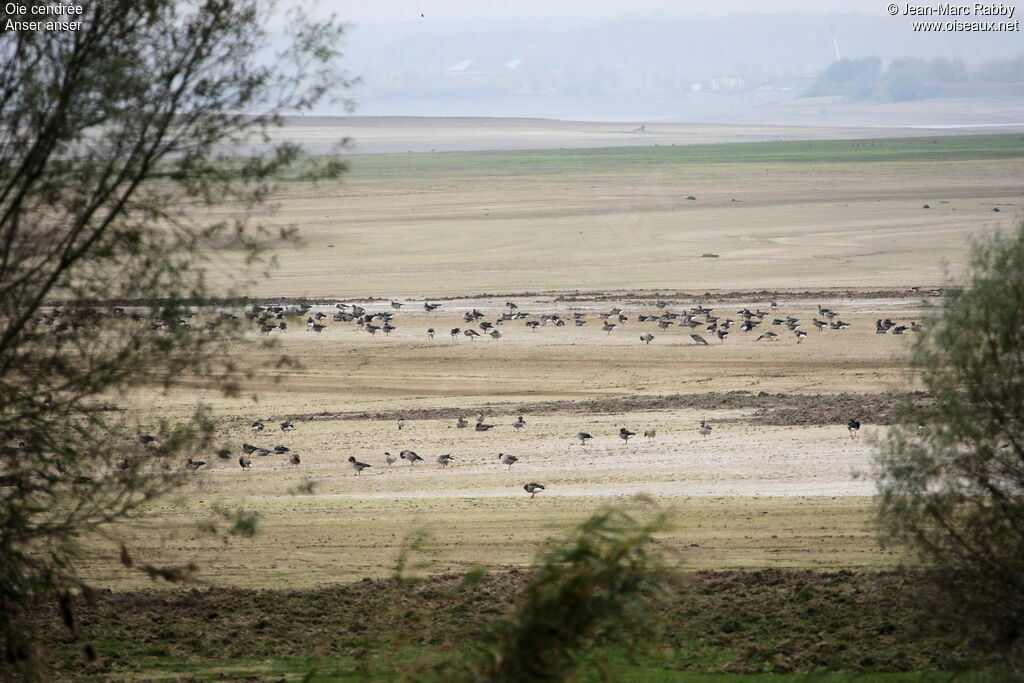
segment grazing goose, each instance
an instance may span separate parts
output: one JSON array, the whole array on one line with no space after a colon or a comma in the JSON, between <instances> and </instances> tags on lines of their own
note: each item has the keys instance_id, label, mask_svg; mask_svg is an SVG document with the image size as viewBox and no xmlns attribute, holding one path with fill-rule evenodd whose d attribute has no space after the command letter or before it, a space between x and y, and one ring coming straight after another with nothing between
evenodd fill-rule
<instances>
[{"instance_id":1,"label":"grazing goose","mask_svg":"<svg viewBox=\"0 0 1024 683\"><path fill-rule=\"evenodd\" d=\"M423 458L411 450L402 450L399 455L400 458L409 461L410 465L414 466L416 461L423 461Z\"/></svg>"},{"instance_id":2,"label":"grazing goose","mask_svg":"<svg viewBox=\"0 0 1024 683\"><path fill-rule=\"evenodd\" d=\"M463 334L471 339L471 341L475 341L475 338L480 337L479 333L472 329L468 328L464 330Z\"/></svg>"},{"instance_id":3,"label":"grazing goose","mask_svg":"<svg viewBox=\"0 0 1024 683\"><path fill-rule=\"evenodd\" d=\"M244 454L239 457L238 461L240 466L244 470L250 469L252 462L250 456L246 454Z\"/></svg>"},{"instance_id":4,"label":"grazing goose","mask_svg":"<svg viewBox=\"0 0 1024 683\"><path fill-rule=\"evenodd\" d=\"M847 426L851 436L851 438L855 439L860 428L861 424L858 420L851 418L848 422Z\"/></svg>"},{"instance_id":5,"label":"grazing goose","mask_svg":"<svg viewBox=\"0 0 1024 683\"><path fill-rule=\"evenodd\" d=\"M797 340L797 344L801 343L803 339L807 337L807 333L802 330L796 330L795 335Z\"/></svg>"},{"instance_id":6,"label":"grazing goose","mask_svg":"<svg viewBox=\"0 0 1024 683\"><path fill-rule=\"evenodd\" d=\"M712 427L706 424L706 420L701 420L700 424L698 428L698 432L705 438L712 433Z\"/></svg>"},{"instance_id":7,"label":"grazing goose","mask_svg":"<svg viewBox=\"0 0 1024 683\"><path fill-rule=\"evenodd\" d=\"M385 460L387 465L391 466L397 461L397 457L389 452L385 452Z\"/></svg>"},{"instance_id":8,"label":"grazing goose","mask_svg":"<svg viewBox=\"0 0 1024 683\"><path fill-rule=\"evenodd\" d=\"M602 330L610 334L610 332L614 330L617 326L615 323L605 322L602 326Z\"/></svg>"},{"instance_id":9,"label":"grazing goose","mask_svg":"<svg viewBox=\"0 0 1024 683\"><path fill-rule=\"evenodd\" d=\"M194 474L199 468L204 466L207 464L202 461L196 461L190 458L189 458L185 466L186 469Z\"/></svg>"},{"instance_id":10,"label":"grazing goose","mask_svg":"<svg viewBox=\"0 0 1024 683\"><path fill-rule=\"evenodd\" d=\"M295 428L293 424L290 420L286 420L280 424L280 430L286 432L293 431Z\"/></svg>"},{"instance_id":11,"label":"grazing goose","mask_svg":"<svg viewBox=\"0 0 1024 683\"><path fill-rule=\"evenodd\" d=\"M692 340L699 344L708 345L708 343L701 335L695 334L691 334L690 336Z\"/></svg>"},{"instance_id":12,"label":"grazing goose","mask_svg":"<svg viewBox=\"0 0 1024 683\"><path fill-rule=\"evenodd\" d=\"M593 439L592 435L586 432L581 431L577 433L576 438L578 438L583 446L587 446L587 441Z\"/></svg>"},{"instance_id":13,"label":"grazing goose","mask_svg":"<svg viewBox=\"0 0 1024 683\"><path fill-rule=\"evenodd\" d=\"M454 458L449 454L442 454L437 457L437 462L443 467L441 468L446 468L450 463L454 462Z\"/></svg>"},{"instance_id":14,"label":"grazing goose","mask_svg":"<svg viewBox=\"0 0 1024 683\"><path fill-rule=\"evenodd\" d=\"M526 423L522 416L519 416L517 420L511 425L518 430L525 426Z\"/></svg>"},{"instance_id":15,"label":"grazing goose","mask_svg":"<svg viewBox=\"0 0 1024 683\"><path fill-rule=\"evenodd\" d=\"M649 344L654 339L654 335L650 333L646 332L639 336L642 341L646 343L644 344Z\"/></svg>"},{"instance_id":16,"label":"grazing goose","mask_svg":"<svg viewBox=\"0 0 1024 683\"><path fill-rule=\"evenodd\" d=\"M644 431L643 434L644 437L653 439L656 435L656 428L649 428Z\"/></svg>"},{"instance_id":17,"label":"grazing goose","mask_svg":"<svg viewBox=\"0 0 1024 683\"><path fill-rule=\"evenodd\" d=\"M459 416L456 422L456 428L463 428L468 427L469 423L464 416Z\"/></svg>"},{"instance_id":18,"label":"grazing goose","mask_svg":"<svg viewBox=\"0 0 1024 683\"><path fill-rule=\"evenodd\" d=\"M250 428L253 433L257 433L265 429L265 424L258 420L252 423Z\"/></svg>"},{"instance_id":19,"label":"grazing goose","mask_svg":"<svg viewBox=\"0 0 1024 683\"><path fill-rule=\"evenodd\" d=\"M489 332L490 337L494 340L500 339L502 336L501 330L493 329Z\"/></svg>"},{"instance_id":20,"label":"grazing goose","mask_svg":"<svg viewBox=\"0 0 1024 683\"><path fill-rule=\"evenodd\" d=\"M532 482L524 485L523 487L526 492L529 493L531 498L535 497L536 493L545 489L545 487L538 483Z\"/></svg>"},{"instance_id":21,"label":"grazing goose","mask_svg":"<svg viewBox=\"0 0 1024 683\"><path fill-rule=\"evenodd\" d=\"M476 424L475 430L479 432L485 432L497 426L493 424L486 424L481 422Z\"/></svg>"},{"instance_id":22,"label":"grazing goose","mask_svg":"<svg viewBox=\"0 0 1024 683\"><path fill-rule=\"evenodd\" d=\"M299 453L295 452L292 452L289 457L289 461L291 465L297 466L301 463L301 459Z\"/></svg>"},{"instance_id":23,"label":"grazing goose","mask_svg":"<svg viewBox=\"0 0 1024 683\"><path fill-rule=\"evenodd\" d=\"M259 449L259 447L247 443L242 446L243 453L248 455L253 453Z\"/></svg>"},{"instance_id":24,"label":"grazing goose","mask_svg":"<svg viewBox=\"0 0 1024 683\"><path fill-rule=\"evenodd\" d=\"M508 465L509 471L512 465L518 461L517 457L509 454L499 453L498 458L502 463Z\"/></svg>"},{"instance_id":25,"label":"grazing goose","mask_svg":"<svg viewBox=\"0 0 1024 683\"><path fill-rule=\"evenodd\" d=\"M461 328L455 327L456 328L451 328L450 333L450 334L453 339L453 340L457 340L458 336L461 332Z\"/></svg>"},{"instance_id":26,"label":"grazing goose","mask_svg":"<svg viewBox=\"0 0 1024 683\"><path fill-rule=\"evenodd\" d=\"M350 456L348 460L355 472L357 476L365 469L373 468L369 464L357 461L354 456Z\"/></svg>"},{"instance_id":27,"label":"grazing goose","mask_svg":"<svg viewBox=\"0 0 1024 683\"><path fill-rule=\"evenodd\" d=\"M635 433L630 431L624 427L619 430L619 437L624 441L624 445L628 444L628 439L635 435Z\"/></svg>"}]
</instances>

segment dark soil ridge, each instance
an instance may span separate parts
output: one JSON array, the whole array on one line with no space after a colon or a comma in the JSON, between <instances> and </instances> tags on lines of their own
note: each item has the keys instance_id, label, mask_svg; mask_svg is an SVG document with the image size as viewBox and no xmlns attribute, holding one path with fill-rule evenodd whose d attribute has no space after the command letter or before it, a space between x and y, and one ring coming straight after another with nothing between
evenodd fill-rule
<instances>
[{"instance_id":1,"label":"dark soil ridge","mask_svg":"<svg viewBox=\"0 0 1024 683\"><path fill-rule=\"evenodd\" d=\"M676 306L698 303L744 301L762 301L766 303L778 298L818 301L828 303L837 299L878 299L891 298L912 300L933 298L928 293L942 288L921 287L918 293L909 288L875 289L860 289L852 288L797 290L731 290L698 292L650 290L628 290L614 291L592 290L571 290L529 291L509 293L491 293L487 292L429 297L397 297L405 302L504 299L520 299L543 297L553 302L592 302L597 301L634 302L638 305L644 305L660 300ZM392 298L376 296L346 297L331 296L313 297L254 297L242 296L176 300L150 299L63 300L48 300L45 305L70 306L119 306L128 307L151 306L157 307L175 304L196 307L247 307L252 305L313 306L332 306L337 303L373 303L388 302Z\"/></svg>"},{"instance_id":2,"label":"dark soil ridge","mask_svg":"<svg viewBox=\"0 0 1024 683\"><path fill-rule=\"evenodd\" d=\"M98 594L90 604L79 597L73 603L84 641L93 643L99 658L90 664L82 660L82 642L69 637L53 604L44 604L29 617L57 676L123 676L139 669L241 661L319 657L366 661L373 653L388 654L405 647L426 648L436 654L482 645L490 623L515 609L529 572L513 570L489 573L474 583L455 573L411 581L381 579L303 590L187 589ZM658 625L661 668L733 674L950 670L966 667L1007 666L1006 651L995 654L978 639L961 636L950 619L943 619L923 574L912 572L872 572L769 569L757 571L674 572L666 577L668 591L649 613Z\"/></svg>"},{"instance_id":3,"label":"dark soil ridge","mask_svg":"<svg viewBox=\"0 0 1024 683\"><path fill-rule=\"evenodd\" d=\"M790 394L772 394L764 392L730 391L684 394L612 397L576 401L562 400L521 403L491 403L469 408L421 408L402 410L333 412L329 411L264 418L275 421L286 419L297 421L431 419L454 420L461 416L471 416L479 412L489 415L596 414L614 414L679 409L712 410L730 410L753 409L753 415L740 421L773 426L846 424L851 417L867 424L892 424L896 408L907 403L921 403L927 399L925 392L881 393ZM231 422L244 422L249 418L233 418Z\"/></svg>"}]
</instances>

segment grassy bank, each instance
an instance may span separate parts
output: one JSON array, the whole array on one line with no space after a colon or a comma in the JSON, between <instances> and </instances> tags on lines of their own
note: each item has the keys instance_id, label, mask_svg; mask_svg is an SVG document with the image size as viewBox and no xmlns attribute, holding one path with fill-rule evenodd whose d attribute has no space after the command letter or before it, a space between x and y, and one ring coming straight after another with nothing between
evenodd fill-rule
<instances>
[{"instance_id":1,"label":"grassy bank","mask_svg":"<svg viewBox=\"0 0 1024 683\"><path fill-rule=\"evenodd\" d=\"M406 675L422 680L444 680L444 663L465 661L479 645L488 623L513 609L527 574L511 571L493 574L476 583L464 584L459 574L408 582L370 580L303 591L215 589L100 594L93 605L77 604L85 638L94 645L99 658L89 664L82 656L82 643L71 640L53 613L43 610L36 618L53 662L55 679L233 679L278 680L316 671L315 680L396 680ZM842 675L839 680L950 680L951 674L966 670L975 672L965 680L1008 680L1008 662L979 641L959 636L951 624L937 617L920 576L914 574L858 572L823 573L799 570L769 570L750 572L685 572L670 577L668 594L654 618L661 635L647 652L629 653L609 645L590 651L582 680L599 680L601 670L622 681L690 680L783 680L828 672Z\"/></svg>"}]
</instances>

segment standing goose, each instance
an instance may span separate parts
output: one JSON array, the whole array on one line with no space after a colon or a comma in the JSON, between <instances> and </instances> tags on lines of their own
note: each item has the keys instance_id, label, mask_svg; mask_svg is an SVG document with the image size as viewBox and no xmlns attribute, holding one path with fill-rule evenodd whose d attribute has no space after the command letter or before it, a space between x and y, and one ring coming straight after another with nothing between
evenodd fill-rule
<instances>
[{"instance_id":1,"label":"standing goose","mask_svg":"<svg viewBox=\"0 0 1024 683\"><path fill-rule=\"evenodd\" d=\"M641 341L645 342L645 344L649 344L654 339L654 335L648 332L644 332L640 337Z\"/></svg>"},{"instance_id":2,"label":"standing goose","mask_svg":"<svg viewBox=\"0 0 1024 683\"><path fill-rule=\"evenodd\" d=\"M708 343L701 335L695 334L690 334L691 339L698 344L704 345L708 345Z\"/></svg>"},{"instance_id":3,"label":"standing goose","mask_svg":"<svg viewBox=\"0 0 1024 683\"><path fill-rule=\"evenodd\" d=\"M442 454L437 457L437 461L444 469L455 460L450 454Z\"/></svg>"},{"instance_id":4,"label":"standing goose","mask_svg":"<svg viewBox=\"0 0 1024 683\"><path fill-rule=\"evenodd\" d=\"M400 417L397 421L397 426L399 430L403 429L406 423L406 420L402 417Z\"/></svg>"},{"instance_id":5,"label":"standing goose","mask_svg":"<svg viewBox=\"0 0 1024 683\"><path fill-rule=\"evenodd\" d=\"M850 433L852 439L855 439L860 428L861 424L858 420L851 418L848 422L847 426Z\"/></svg>"},{"instance_id":6,"label":"standing goose","mask_svg":"<svg viewBox=\"0 0 1024 683\"><path fill-rule=\"evenodd\" d=\"M391 466L397 461L397 457L389 452L385 452L385 460L387 465Z\"/></svg>"},{"instance_id":7,"label":"standing goose","mask_svg":"<svg viewBox=\"0 0 1024 683\"><path fill-rule=\"evenodd\" d=\"M706 424L706 420L701 420L700 424L698 428L698 432L705 438L712 432L712 427Z\"/></svg>"},{"instance_id":8,"label":"standing goose","mask_svg":"<svg viewBox=\"0 0 1024 683\"><path fill-rule=\"evenodd\" d=\"M635 433L630 431L624 427L619 430L619 437L624 441L624 445L628 444L629 437L635 436Z\"/></svg>"},{"instance_id":9,"label":"standing goose","mask_svg":"<svg viewBox=\"0 0 1024 683\"><path fill-rule=\"evenodd\" d=\"M399 457L402 459L408 460L411 466L414 466L416 461L423 461L423 458L411 450L404 450L400 452Z\"/></svg>"},{"instance_id":10,"label":"standing goose","mask_svg":"<svg viewBox=\"0 0 1024 683\"><path fill-rule=\"evenodd\" d=\"M583 446L587 446L587 441L593 439L592 435L586 432L581 431L577 433L576 438L578 438Z\"/></svg>"},{"instance_id":11,"label":"standing goose","mask_svg":"<svg viewBox=\"0 0 1024 683\"><path fill-rule=\"evenodd\" d=\"M239 464L243 470L247 470L251 468L252 461L248 454L242 454L238 460Z\"/></svg>"},{"instance_id":12,"label":"standing goose","mask_svg":"<svg viewBox=\"0 0 1024 683\"><path fill-rule=\"evenodd\" d=\"M535 497L536 493L545 489L545 487L538 483L532 482L524 485L523 487L526 492L529 493L531 498Z\"/></svg>"},{"instance_id":13,"label":"standing goose","mask_svg":"<svg viewBox=\"0 0 1024 683\"><path fill-rule=\"evenodd\" d=\"M511 425L518 430L525 426L526 423L522 416L519 416L517 420Z\"/></svg>"},{"instance_id":14,"label":"standing goose","mask_svg":"<svg viewBox=\"0 0 1024 683\"><path fill-rule=\"evenodd\" d=\"M502 463L508 465L509 471L512 465L518 461L517 457L509 454L499 453L498 458Z\"/></svg>"},{"instance_id":15,"label":"standing goose","mask_svg":"<svg viewBox=\"0 0 1024 683\"><path fill-rule=\"evenodd\" d=\"M293 424L290 420L286 420L280 424L280 430L286 432L293 431L295 428Z\"/></svg>"},{"instance_id":16,"label":"standing goose","mask_svg":"<svg viewBox=\"0 0 1024 683\"><path fill-rule=\"evenodd\" d=\"M250 428L253 433L257 433L264 430L265 426L261 421L257 420L252 423Z\"/></svg>"},{"instance_id":17,"label":"standing goose","mask_svg":"<svg viewBox=\"0 0 1024 683\"><path fill-rule=\"evenodd\" d=\"M185 468L190 471L194 474L198 469L206 465L206 463L202 461L196 461L190 458L188 458Z\"/></svg>"},{"instance_id":18,"label":"standing goose","mask_svg":"<svg viewBox=\"0 0 1024 683\"><path fill-rule=\"evenodd\" d=\"M435 332L434 328L428 328L427 330L427 334L428 338L433 339L435 334Z\"/></svg>"},{"instance_id":19,"label":"standing goose","mask_svg":"<svg viewBox=\"0 0 1024 683\"><path fill-rule=\"evenodd\" d=\"M299 453L295 452L292 452L289 457L289 461L291 465L297 466L301 463L301 459Z\"/></svg>"},{"instance_id":20,"label":"standing goose","mask_svg":"<svg viewBox=\"0 0 1024 683\"><path fill-rule=\"evenodd\" d=\"M372 466L366 463L360 462L356 460L354 456L350 456L348 460L355 472L357 476L365 469L371 468Z\"/></svg>"}]
</instances>

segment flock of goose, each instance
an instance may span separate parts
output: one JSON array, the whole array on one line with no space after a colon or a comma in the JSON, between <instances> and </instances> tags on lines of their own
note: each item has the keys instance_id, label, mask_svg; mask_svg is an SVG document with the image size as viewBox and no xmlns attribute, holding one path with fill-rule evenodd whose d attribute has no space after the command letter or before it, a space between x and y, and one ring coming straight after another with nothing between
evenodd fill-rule
<instances>
[{"instance_id":1,"label":"flock of goose","mask_svg":"<svg viewBox=\"0 0 1024 683\"><path fill-rule=\"evenodd\" d=\"M787 331L798 344L808 337L805 326L819 330L847 330L853 325L842 320L836 310L818 305L818 314L809 320L778 314L778 302L771 302L767 310L744 308L735 311L735 318L715 314L716 309L697 305L680 312L667 311L670 302L659 300L654 304L662 312L651 314L637 314L631 318L622 307L613 307L607 312L595 314L601 330L608 334L632 322L653 324L663 331L675 327L686 330L695 344L708 346L708 338L723 342L735 329L748 334L767 322L780 331L762 329L754 341L776 341ZM575 311L563 316L559 314L533 314L520 310L517 303L507 300L504 310L492 320L484 320L488 316L476 308L461 314L465 326L451 327L447 332L454 341L464 336L472 341L485 335L496 341L504 336L499 327L520 320L531 332L546 326L563 327L571 324L579 328L588 325L590 312ZM397 328L394 323L398 312L406 303L392 300L391 311L372 312L357 304L336 303L333 316L321 311L306 317L307 330L319 334L328 328L328 321L354 323L357 329L375 335L380 331L387 337ZM251 313L263 332L288 329L284 317L290 313L284 306L267 307L255 306ZM921 325L914 321L901 325L889 319L876 321L876 332L897 334L920 331ZM440 303L423 302L423 310L429 314L443 307ZM638 338L649 345L656 337L651 331L645 331ZM430 340L436 338L437 328L429 327L425 333ZM306 316L311 308L303 304L294 312Z\"/></svg>"}]
</instances>

